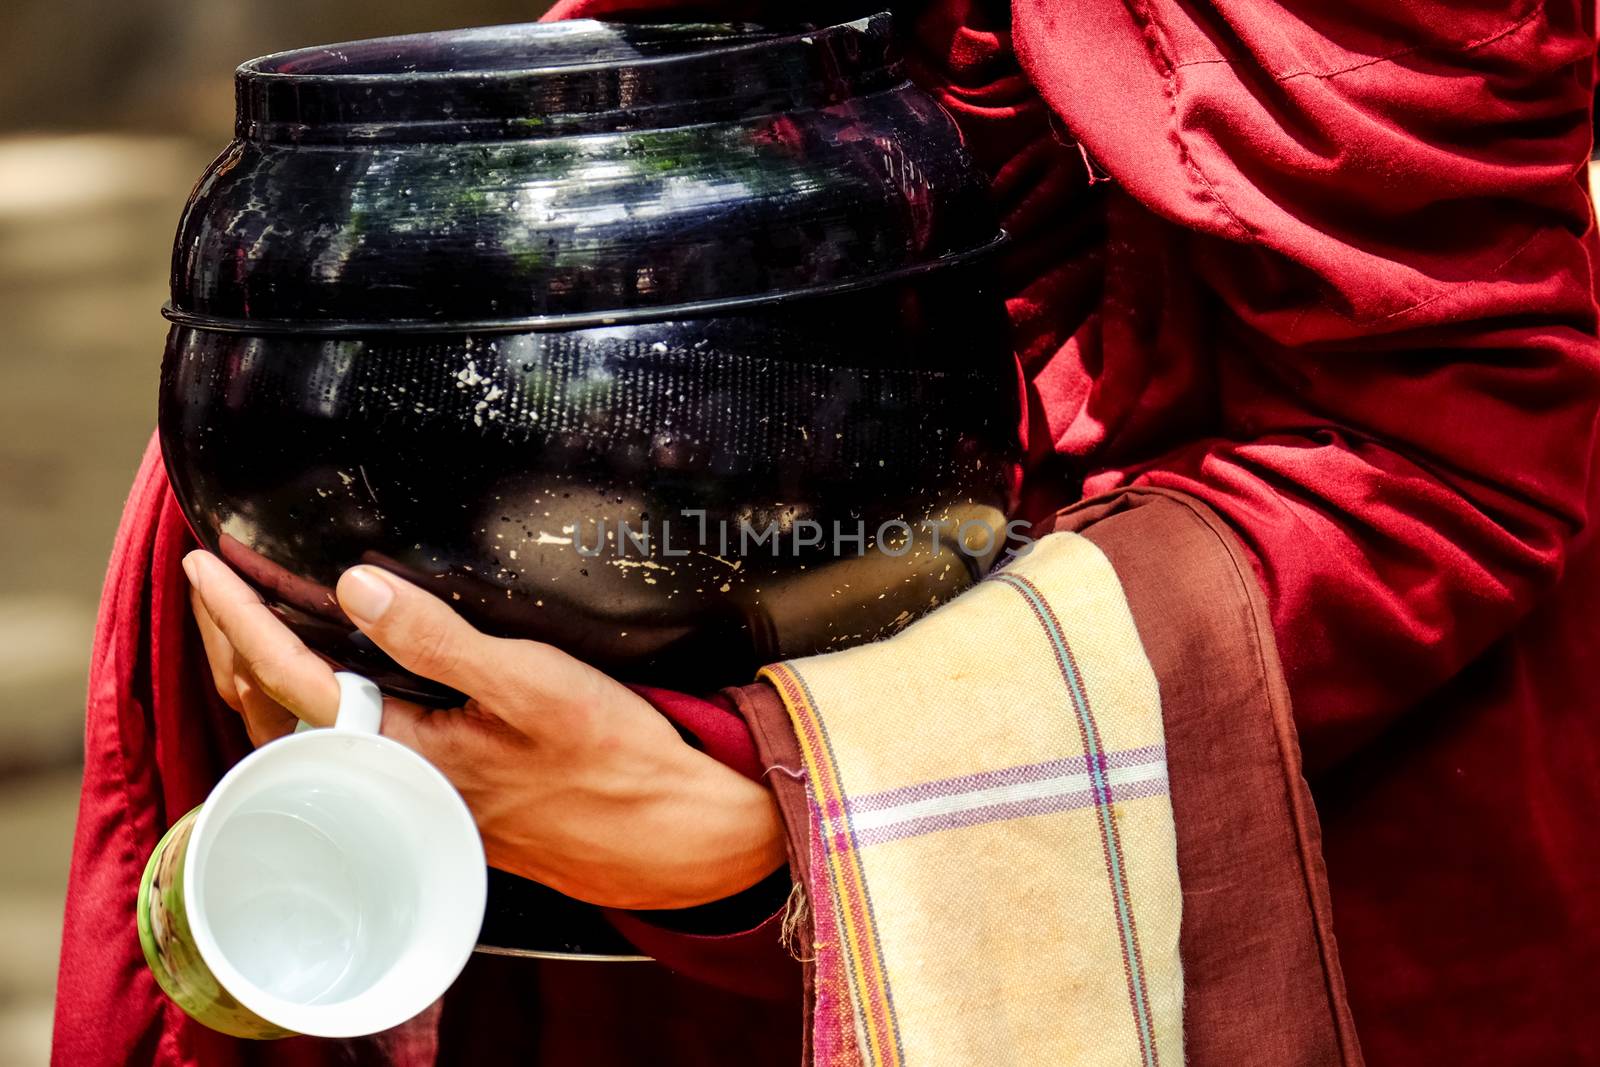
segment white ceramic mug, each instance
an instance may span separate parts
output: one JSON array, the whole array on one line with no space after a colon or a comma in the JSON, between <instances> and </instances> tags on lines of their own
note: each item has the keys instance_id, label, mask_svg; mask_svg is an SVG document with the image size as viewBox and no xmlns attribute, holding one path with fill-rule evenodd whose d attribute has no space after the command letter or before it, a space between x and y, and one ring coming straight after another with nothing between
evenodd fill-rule
<instances>
[{"instance_id":1,"label":"white ceramic mug","mask_svg":"<svg viewBox=\"0 0 1600 1067\"><path fill-rule=\"evenodd\" d=\"M344 1038L386 1030L419 1013L449 988L473 950L486 908L486 871L481 840L465 803L441 773L416 752L378 734L383 703L376 685L356 675L340 672L341 701L334 728L302 730L264 746L232 767L201 806L184 816L159 843L148 864L139 896L138 923L147 961L165 992L189 1014L214 1029L239 1036L265 1038L296 1034Z\"/></svg>"}]
</instances>

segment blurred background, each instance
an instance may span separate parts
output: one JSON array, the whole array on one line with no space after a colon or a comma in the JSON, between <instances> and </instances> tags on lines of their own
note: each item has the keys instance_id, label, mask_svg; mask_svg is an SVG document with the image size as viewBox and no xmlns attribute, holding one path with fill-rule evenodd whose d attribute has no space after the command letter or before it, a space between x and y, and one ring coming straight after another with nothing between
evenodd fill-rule
<instances>
[{"instance_id":1,"label":"blurred background","mask_svg":"<svg viewBox=\"0 0 1600 1067\"><path fill-rule=\"evenodd\" d=\"M232 68L252 56L303 45L422 30L532 20L549 5L539 0L456 0L448 5L410 0L121 0L14 0L0 6L0 560L0 768L0 1067L46 1063L62 903L77 798L85 678L100 584L124 494L155 421L155 392L165 327L158 310L165 298L170 244L180 209L194 181L232 134Z\"/></svg>"}]
</instances>

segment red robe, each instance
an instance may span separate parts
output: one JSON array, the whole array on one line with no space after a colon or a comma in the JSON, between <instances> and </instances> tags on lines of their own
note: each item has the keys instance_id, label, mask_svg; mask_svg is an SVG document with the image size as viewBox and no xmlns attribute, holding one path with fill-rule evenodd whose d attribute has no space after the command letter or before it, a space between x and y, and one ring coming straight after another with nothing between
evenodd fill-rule
<instances>
[{"instance_id":1,"label":"red robe","mask_svg":"<svg viewBox=\"0 0 1600 1067\"><path fill-rule=\"evenodd\" d=\"M994 187L1012 243L1003 267L1029 401L1027 507L1042 516L1077 494L1140 484L1178 489L1210 504L1243 543L1266 597L1322 825L1340 956L1368 1063L1600 1063L1600 824L1600 709L1590 665L1600 661L1600 551L1588 531L1599 384L1592 217L1582 177L1589 146L1595 43L1591 7L1575 2L1460 5L1434 0L1357 0L1335 5L1018 0L1014 5L938 0L908 12L911 72L951 109ZM141 481L114 561L91 693L87 770L57 1013L59 1062L229 1063L264 1056L183 1028L143 974L130 922L133 878L160 825L181 813L242 748L235 724L194 727L205 675L180 656L187 624L171 565L185 535L155 477ZM547 1041L544 1063L792 1063L793 1003L735 998L664 976L543 979L496 1010L542 1023L505 1031ZM700 968L704 978L781 973L760 930L718 944L756 956ZM637 1043L551 1047L580 1003L593 1031L627 1022ZM481 966L468 990L508 989ZM1085 156L1113 180L1090 184Z\"/></svg>"}]
</instances>

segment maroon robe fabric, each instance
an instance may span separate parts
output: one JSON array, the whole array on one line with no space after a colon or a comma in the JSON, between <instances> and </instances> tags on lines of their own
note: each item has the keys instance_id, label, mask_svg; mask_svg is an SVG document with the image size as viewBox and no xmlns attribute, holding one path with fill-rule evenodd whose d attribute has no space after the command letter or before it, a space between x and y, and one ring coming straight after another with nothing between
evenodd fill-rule
<instances>
[{"instance_id":1,"label":"maroon robe fabric","mask_svg":"<svg viewBox=\"0 0 1600 1067\"><path fill-rule=\"evenodd\" d=\"M1591 665L1600 661L1600 553L1589 530L1600 362L1595 336L1594 231L1580 170L1588 154L1595 40L1587 3L1307 3L1017 0L1014 6L942 0L907 11L912 73L950 107L995 189L1013 243L1002 266L1029 400L1027 507L1041 518L1078 494L1140 484L1178 489L1209 504L1241 541L1266 597L1322 822L1339 950L1366 1059L1373 1064L1600 1063L1593 993L1600 981L1600 715ZM129 567L180 537L175 512L144 502L156 523L123 531L105 609L146 623L103 631L96 647L86 782L58 1004L58 1059L64 1063L232 1063L270 1055L221 1046L172 1018L127 947L132 891L122 880L158 827L204 793L204 775L239 755L237 729L195 730L203 672L177 670L186 624L173 587ZM592 1053L546 1046L542 1063L789 1062L760 1040L788 1041L787 1005L609 985L584 992L539 982L539 991L578 997L599 1024L602 1004L630 1004L658 1043ZM572 1019L572 1000L507 1006L503 1019ZM1090 184L1085 153L1114 180Z\"/></svg>"}]
</instances>

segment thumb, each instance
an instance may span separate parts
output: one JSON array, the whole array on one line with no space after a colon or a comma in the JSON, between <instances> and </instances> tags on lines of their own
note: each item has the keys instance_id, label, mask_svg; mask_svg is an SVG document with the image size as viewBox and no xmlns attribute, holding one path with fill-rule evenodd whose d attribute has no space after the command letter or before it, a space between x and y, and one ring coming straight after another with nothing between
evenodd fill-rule
<instances>
[{"instance_id":1,"label":"thumb","mask_svg":"<svg viewBox=\"0 0 1600 1067\"><path fill-rule=\"evenodd\" d=\"M406 670L450 686L484 702L497 693L503 671L496 669L496 661L504 658L503 641L481 633L437 597L412 584L378 568L362 564L343 573L335 591L341 607L360 630Z\"/></svg>"}]
</instances>

